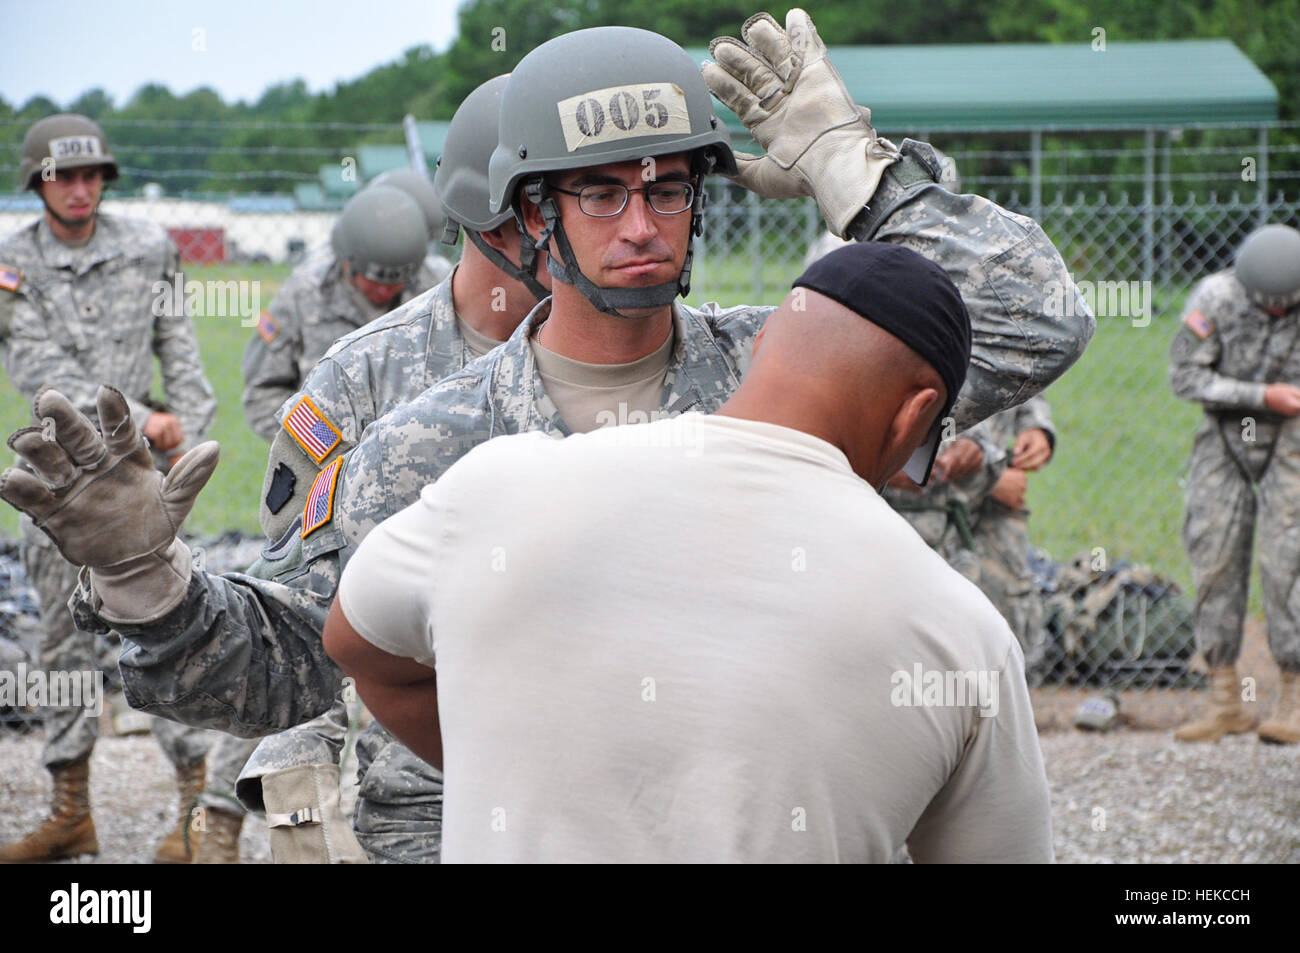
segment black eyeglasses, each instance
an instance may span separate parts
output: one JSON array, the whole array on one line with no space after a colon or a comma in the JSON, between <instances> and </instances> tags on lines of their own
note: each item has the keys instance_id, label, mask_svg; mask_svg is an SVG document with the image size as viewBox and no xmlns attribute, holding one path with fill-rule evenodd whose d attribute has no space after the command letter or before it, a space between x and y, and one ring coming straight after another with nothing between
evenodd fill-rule
<instances>
[{"instance_id":1,"label":"black eyeglasses","mask_svg":"<svg viewBox=\"0 0 1300 953\"><path fill-rule=\"evenodd\" d=\"M645 188L630 189L620 184L606 184L588 185L577 191L550 186L553 191L578 197L580 210L591 217L613 217L623 212L627 205L631 192L643 192L651 209L658 213L668 215L682 213L691 207L694 195L694 187L688 183L672 181L654 182Z\"/></svg>"}]
</instances>

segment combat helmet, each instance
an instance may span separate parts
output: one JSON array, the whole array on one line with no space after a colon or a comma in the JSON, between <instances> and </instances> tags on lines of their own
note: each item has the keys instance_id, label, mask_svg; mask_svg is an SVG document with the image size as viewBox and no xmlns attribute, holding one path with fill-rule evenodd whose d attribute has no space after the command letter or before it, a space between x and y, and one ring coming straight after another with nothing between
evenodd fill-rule
<instances>
[{"instance_id":1,"label":"combat helmet","mask_svg":"<svg viewBox=\"0 0 1300 953\"><path fill-rule=\"evenodd\" d=\"M495 213L489 206L488 164L497 145L501 96L508 79L507 73L484 82L464 99L452 118L433 180L433 188L446 216L442 242L454 245L463 226L467 237L494 266L524 284L539 302L550 293L536 278L537 254L531 237L519 222L514 223L522 237L520 261L517 265L486 242L479 233L492 230L515 218L509 205Z\"/></svg>"},{"instance_id":2,"label":"combat helmet","mask_svg":"<svg viewBox=\"0 0 1300 953\"><path fill-rule=\"evenodd\" d=\"M381 173L372 180L371 185L385 185L397 188L404 192L416 202L425 218L428 241L436 241L442 233L444 226L444 216L442 206L427 175L412 168L400 168Z\"/></svg>"},{"instance_id":3,"label":"combat helmet","mask_svg":"<svg viewBox=\"0 0 1300 953\"><path fill-rule=\"evenodd\" d=\"M1285 225L1271 224L1257 229L1246 238L1237 252L1234 273L1254 303L1264 308L1279 308L1288 310L1300 304L1300 231Z\"/></svg>"},{"instance_id":4,"label":"combat helmet","mask_svg":"<svg viewBox=\"0 0 1300 953\"><path fill-rule=\"evenodd\" d=\"M581 272L560 222L556 199L541 173L685 152L692 154L692 173L701 175L714 171L735 175L736 165L727 130L714 111L711 96L695 63L681 47L663 36L635 28L610 26L579 30L548 41L527 54L512 71L502 96L498 144L489 163L490 209L499 212L511 206L522 221L521 201L538 203L546 224L537 244L540 248L553 234L559 254L547 257L553 278L575 286L601 311L617 315L620 307L641 308L665 305L689 291L692 251L690 243L679 279L655 286L632 288L599 288ZM701 233L704 191L697 187L691 211L691 236Z\"/></svg>"},{"instance_id":5,"label":"combat helmet","mask_svg":"<svg viewBox=\"0 0 1300 953\"><path fill-rule=\"evenodd\" d=\"M84 115L66 113L47 117L36 122L29 130L24 139L17 183L22 190L35 189L47 160L52 162L55 170L97 166L102 166L104 181L112 181L119 178L119 170L114 157L109 150L108 141L99 125Z\"/></svg>"},{"instance_id":6,"label":"combat helmet","mask_svg":"<svg viewBox=\"0 0 1300 953\"><path fill-rule=\"evenodd\" d=\"M371 185L357 193L344 207L332 236L336 246L342 250L341 258L349 264L355 273L382 284L408 283L416 277L427 251L427 236L425 219L415 201L403 191L389 185Z\"/></svg>"}]
</instances>

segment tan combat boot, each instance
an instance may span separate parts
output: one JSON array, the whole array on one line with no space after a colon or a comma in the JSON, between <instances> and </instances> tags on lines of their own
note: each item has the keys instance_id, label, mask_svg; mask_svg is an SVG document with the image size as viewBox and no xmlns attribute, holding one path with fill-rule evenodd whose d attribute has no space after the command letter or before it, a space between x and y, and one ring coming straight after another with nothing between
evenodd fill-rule
<instances>
[{"instance_id":1,"label":"tan combat boot","mask_svg":"<svg viewBox=\"0 0 1300 953\"><path fill-rule=\"evenodd\" d=\"M177 784L179 796L179 816L176 824L160 844L153 859L155 864L187 864L191 862L199 834L191 826L191 813L199 794L205 788L206 768L205 761L200 760L196 765L177 771Z\"/></svg>"},{"instance_id":2,"label":"tan combat boot","mask_svg":"<svg viewBox=\"0 0 1300 953\"><path fill-rule=\"evenodd\" d=\"M194 855L193 864L239 864L239 838L244 815L209 808L206 812L206 825Z\"/></svg>"},{"instance_id":3,"label":"tan combat boot","mask_svg":"<svg viewBox=\"0 0 1300 953\"><path fill-rule=\"evenodd\" d=\"M1278 703L1273 716L1259 727L1258 734L1261 741L1278 744L1291 744L1300 743L1300 673L1292 672L1283 672Z\"/></svg>"},{"instance_id":4,"label":"tan combat boot","mask_svg":"<svg viewBox=\"0 0 1300 953\"><path fill-rule=\"evenodd\" d=\"M1174 737L1181 741L1217 741L1225 735L1248 732L1255 728L1258 721L1241 707L1240 684L1234 665L1210 669L1210 686L1208 712L1204 717L1186 723L1175 732Z\"/></svg>"},{"instance_id":5,"label":"tan combat boot","mask_svg":"<svg viewBox=\"0 0 1300 953\"><path fill-rule=\"evenodd\" d=\"M97 836L90 811L88 782L89 758L82 761L50 768L54 783L51 814L36 830L19 841L0 847L0 863L27 863L58 859L86 853L98 854Z\"/></svg>"}]
</instances>

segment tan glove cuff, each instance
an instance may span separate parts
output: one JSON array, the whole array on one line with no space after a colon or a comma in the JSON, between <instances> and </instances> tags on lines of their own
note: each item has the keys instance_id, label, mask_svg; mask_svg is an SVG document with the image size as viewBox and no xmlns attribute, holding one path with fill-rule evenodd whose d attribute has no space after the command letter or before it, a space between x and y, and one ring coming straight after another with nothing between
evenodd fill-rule
<instances>
[{"instance_id":1,"label":"tan glove cuff","mask_svg":"<svg viewBox=\"0 0 1300 953\"><path fill-rule=\"evenodd\" d=\"M188 589L192 568L192 553L184 542L177 537L163 549L107 567L90 568L89 573L95 612L106 621L117 624L146 624L161 619L182 602Z\"/></svg>"},{"instance_id":2,"label":"tan glove cuff","mask_svg":"<svg viewBox=\"0 0 1300 953\"><path fill-rule=\"evenodd\" d=\"M263 800L269 829L269 840L274 863L304 863L337 864L369 862L340 806L339 782L340 774L337 764L312 764L265 773L261 778Z\"/></svg>"},{"instance_id":3,"label":"tan glove cuff","mask_svg":"<svg viewBox=\"0 0 1300 953\"><path fill-rule=\"evenodd\" d=\"M808 155L799 167L808 180L823 216L832 233L841 238L850 237L845 233L852 222L872 200L887 169L899 159L897 151L887 140L861 137L857 132L846 132L842 143L818 143L816 152Z\"/></svg>"}]
</instances>

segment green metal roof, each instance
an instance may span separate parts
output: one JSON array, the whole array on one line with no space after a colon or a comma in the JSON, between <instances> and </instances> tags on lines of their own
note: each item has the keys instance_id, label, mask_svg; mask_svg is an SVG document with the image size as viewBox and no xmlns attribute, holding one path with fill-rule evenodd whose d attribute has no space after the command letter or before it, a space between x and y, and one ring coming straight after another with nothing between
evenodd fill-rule
<instances>
[{"instance_id":1,"label":"green metal roof","mask_svg":"<svg viewBox=\"0 0 1300 953\"><path fill-rule=\"evenodd\" d=\"M320 186L326 195L332 198L345 198L356 192L360 187L355 173L345 179L343 166L336 162L322 165L318 167L318 177Z\"/></svg>"},{"instance_id":2,"label":"green metal roof","mask_svg":"<svg viewBox=\"0 0 1300 953\"><path fill-rule=\"evenodd\" d=\"M384 172L399 168L407 168L410 164L405 145L374 145L358 145L357 150L358 164L361 178L367 182Z\"/></svg>"},{"instance_id":3,"label":"green metal roof","mask_svg":"<svg viewBox=\"0 0 1300 953\"><path fill-rule=\"evenodd\" d=\"M1151 42L1108 42L1104 51L1093 51L1090 41L1073 44L998 44L830 47L830 56L856 101L872 108L873 124L887 132L920 132L941 128L955 129L988 127L1080 129L1122 125L1174 125L1196 123L1266 123L1278 119L1278 93L1266 76L1229 40L1178 40ZM732 112L721 108L720 115L735 132L742 129ZM688 50L697 62L710 58L706 48Z\"/></svg>"},{"instance_id":4,"label":"green metal roof","mask_svg":"<svg viewBox=\"0 0 1300 953\"><path fill-rule=\"evenodd\" d=\"M450 123L449 121L417 121L416 126L422 150L431 169L443 150Z\"/></svg>"}]
</instances>

